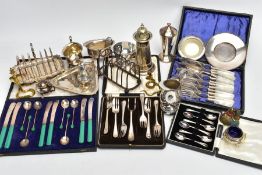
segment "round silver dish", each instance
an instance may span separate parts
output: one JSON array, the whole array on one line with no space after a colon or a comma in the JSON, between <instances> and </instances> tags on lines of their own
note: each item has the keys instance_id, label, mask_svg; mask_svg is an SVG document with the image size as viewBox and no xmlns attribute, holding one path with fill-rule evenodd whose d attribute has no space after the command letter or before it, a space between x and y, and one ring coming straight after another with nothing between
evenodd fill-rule
<instances>
[{"instance_id":1,"label":"round silver dish","mask_svg":"<svg viewBox=\"0 0 262 175\"><path fill-rule=\"evenodd\" d=\"M187 36L180 40L179 44L178 45L178 51L181 57L190 59L194 60L198 60L199 59L204 55L205 51L205 46L203 42L200 38L193 36Z\"/></svg>"},{"instance_id":2,"label":"round silver dish","mask_svg":"<svg viewBox=\"0 0 262 175\"><path fill-rule=\"evenodd\" d=\"M113 48L115 54L120 55L125 58L128 59L135 55L136 51L136 45L130 42L124 41L123 42L119 42L114 45Z\"/></svg>"},{"instance_id":3,"label":"round silver dish","mask_svg":"<svg viewBox=\"0 0 262 175\"><path fill-rule=\"evenodd\" d=\"M205 57L206 55L207 60L212 66L225 70L231 70L236 68L243 64L246 58L247 49L244 43L239 37L229 33L222 33L214 36L207 42Z\"/></svg>"}]
</instances>

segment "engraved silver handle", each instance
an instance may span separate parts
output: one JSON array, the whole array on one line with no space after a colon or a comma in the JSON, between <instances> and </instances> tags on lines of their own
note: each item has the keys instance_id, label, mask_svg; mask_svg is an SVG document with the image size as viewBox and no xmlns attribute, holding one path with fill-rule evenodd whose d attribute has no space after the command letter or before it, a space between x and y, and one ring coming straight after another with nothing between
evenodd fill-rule
<instances>
[{"instance_id":1,"label":"engraved silver handle","mask_svg":"<svg viewBox=\"0 0 262 175\"><path fill-rule=\"evenodd\" d=\"M144 115L144 94L140 94L140 98L141 104L142 115Z\"/></svg>"},{"instance_id":2,"label":"engraved silver handle","mask_svg":"<svg viewBox=\"0 0 262 175\"><path fill-rule=\"evenodd\" d=\"M124 123L124 117L126 105L126 101L124 101L126 100L122 101L121 106L122 104L122 123Z\"/></svg>"},{"instance_id":3,"label":"engraved silver handle","mask_svg":"<svg viewBox=\"0 0 262 175\"><path fill-rule=\"evenodd\" d=\"M117 113L115 113L114 122L113 136L115 138L119 137L118 136L117 122Z\"/></svg>"},{"instance_id":4,"label":"engraved silver handle","mask_svg":"<svg viewBox=\"0 0 262 175\"><path fill-rule=\"evenodd\" d=\"M151 138L151 134L150 127L151 127L150 124L150 115L148 112L148 118L147 127L146 134L146 138L150 139Z\"/></svg>"},{"instance_id":5,"label":"engraved silver handle","mask_svg":"<svg viewBox=\"0 0 262 175\"><path fill-rule=\"evenodd\" d=\"M130 126L128 134L128 140L130 141L134 141L135 138L134 137L133 123L132 118L133 118L132 114L133 116L133 112L131 110L130 113Z\"/></svg>"},{"instance_id":6,"label":"engraved silver handle","mask_svg":"<svg viewBox=\"0 0 262 175\"><path fill-rule=\"evenodd\" d=\"M107 109L106 112L106 118L105 123L104 132L102 133L107 134L108 134L108 115L109 109Z\"/></svg>"}]
</instances>

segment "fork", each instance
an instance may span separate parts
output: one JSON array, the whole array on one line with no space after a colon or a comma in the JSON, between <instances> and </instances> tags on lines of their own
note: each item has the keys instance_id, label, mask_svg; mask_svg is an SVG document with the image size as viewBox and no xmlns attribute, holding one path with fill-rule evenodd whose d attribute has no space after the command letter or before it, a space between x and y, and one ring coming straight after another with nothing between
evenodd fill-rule
<instances>
[{"instance_id":1,"label":"fork","mask_svg":"<svg viewBox=\"0 0 262 175\"><path fill-rule=\"evenodd\" d=\"M151 105L151 99L147 98L146 98L144 107L146 114L147 112L148 118L147 127L146 134L146 138L150 139L151 138L150 125L150 119Z\"/></svg>"},{"instance_id":2,"label":"fork","mask_svg":"<svg viewBox=\"0 0 262 175\"><path fill-rule=\"evenodd\" d=\"M140 127L142 128L146 128L147 126L147 119L144 114L144 94L140 94L141 107L142 113L139 120L140 122Z\"/></svg>"},{"instance_id":3,"label":"fork","mask_svg":"<svg viewBox=\"0 0 262 175\"><path fill-rule=\"evenodd\" d=\"M117 120L117 114L119 113L120 109L119 104L119 100L118 98L114 98L113 101L112 112L115 114L114 119L114 126L113 133L113 137L116 138L118 137L118 133Z\"/></svg>"},{"instance_id":4,"label":"fork","mask_svg":"<svg viewBox=\"0 0 262 175\"><path fill-rule=\"evenodd\" d=\"M112 95L108 95L106 99L106 117L104 131L103 133L106 134L108 134L108 126L109 128L108 123L108 113L109 111L112 107Z\"/></svg>"},{"instance_id":5,"label":"fork","mask_svg":"<svg viewBox=\"0 0 262 175\"><path fill-rule=\"evenodd\" d=\"M124 117L126 105L126 101L125 100L121 102L122 110L122 123L121 124L119 137L124 137L127 131L127 126L124 121L125 115Z\"/></svg>"},{"instance_id":6,"label":"fork","mask_svg":"<svg viewBox=\"0 0 262 175\"><path fill-rule=\"evenodd\" d=\"M130 102L128 98L128 109L130 112L130 123L128 135L128 140L130 141L134 141L135 137L134 136L133 121L132 117L133 119L133 111L137 110L136 109L136 97L134 100L134 105L132 110L130 107Z\"/></svg>"},{"instance_id":7,"label":"fork","mask_svg":"<svg viewBox=\"0 0 262 175\"><path fill-rule=\"evenodd\" d=\"M158 105L159 107L158 103L159 104L158 100L154 100L155 114L155 118L154 133L155 138L156 137L160 137L161 131L161 126L158 121Z\"/></svg>"}]
</instances>

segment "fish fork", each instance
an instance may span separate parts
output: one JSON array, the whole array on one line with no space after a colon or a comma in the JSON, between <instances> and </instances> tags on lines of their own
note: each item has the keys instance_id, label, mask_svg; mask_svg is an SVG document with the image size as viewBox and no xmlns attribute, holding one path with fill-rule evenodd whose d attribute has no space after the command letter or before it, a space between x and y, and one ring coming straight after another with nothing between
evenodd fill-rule
<instances>
[{"instance_id":1,"label":"fish fork","mask_svg":"<svg viewBox=\"0 0 262 175\"><path fill-rule=\"evenodd\" d=\"M150 125L150 119L151 105L151 99L147 98L146 97L145 104L145 108L144 106L145 111L147 114L148 118L147 127L146 134L146 138L150 139L151 138L151 134L150 129L151 128Z\"/></svg>"},{"instance_id":2,"label":"fish fork","mask_svg":"<svg viewBox=\"0 0 262 175\"><path fill-rule=\"evenodd\" d=\"M116 138L118 137L118 133L117 120L117 114L119 113L120 109L119 104L119 100L118 98L114 98L113 101L112 112L115 114L114 119L114 126L113 133L113 137Z\"/></svg>"},{"instance_id":3,"label":"fish fork","mask_svg":"<svg viewBox=\"0 0 262 175\"><path fill-rule=\"evenodd\" d=\"M156 137L160 137L161 133L161 126L158 121L158 111L159 101L158 100L154 100L155 114L155 118L154 133L155 138Z\"/></svg>"},{"instance_id":4,"label":"fish fork","mask_svg":"<svg viewBox=\"0 0 262 175\"><path fill-rule=\"evenodd\" d=\"M125 100L121 102L122 110L122 123L121 124L119 137L124 137L127 131L127 126L124 121L125 115L124 117L126 105L126 101Z\"/></svg>"},{"instance_id":5,"label":"fish fork","mask_svg":"<svg viewBox=\"0 0 262 175\"><path fill-rule=\"evenodd\" d=\"M108 113L109 111L112 107L112 95L108 95L106 98L106 116L105 125L103 133L106 134L108 134L108 126L109 128L108 124L109 126L108 121Z\"/></svg>"},{"instance_id":6,"label":"fish fork","mask_svg":"<svg viewBox=\"0 0 262 175\"><path fill-rule=\"evenodd\" d=\"M144 114L144 94L140 94L141 107L142 113L139 120L140 122L140 127L142 128L146 128L147 126L147 119Z\"/></svg>"},{"instance_id":7,"label":"fish fork","mask_svg":"<svg viewBox=\"0 0 262 175\"><path fill-rule=\"evenodd\" d=\"M130 102L128 98L128 109L130 112L130 123L128 135L128 141L134 141L135 139L134 135L133 122L133 118L132 120L133 116L133 111L137 110L136 109L136 97L134 100L134 105L132 110L130 107Z\"/></svg>"}]
</instances>

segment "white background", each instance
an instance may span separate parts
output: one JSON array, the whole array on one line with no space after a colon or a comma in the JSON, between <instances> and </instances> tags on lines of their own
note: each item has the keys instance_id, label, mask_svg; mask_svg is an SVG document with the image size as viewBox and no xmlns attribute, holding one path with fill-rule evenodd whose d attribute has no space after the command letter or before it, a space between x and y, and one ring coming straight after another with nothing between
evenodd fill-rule
<instances>
[{"instance_id":1,"label":"white background","mask_svg":"<svg viewBox=\"0 0 262 175\"><path fill-rule=\"evenodd\" d=\"M134 0L130 1L124 0L96 0L92 1L84 0L22 0L0 0L0 6L0 109L4 108L3 107L10 83L8 79L9 77L9 68L15 64L15 56L26 53L30 51L29 43L33 42L36 50L46 48L50 46L53 48L54 52L60 54L63 47L69 41L67 36L72 35L74 40L81 43L91 39L102 38L110 36L116 41L122 41L124 40L133 41L132 35L139 26L142 21L154 35L151 44L151 49L153 54L159 54L161 45L159 33L159 29L169 21L178 29L182 6L186 5L231 11L249 13L254 15L246 67L246 109L245 116L262 120L262 107L261 102L262 96L261 85L262 87L261 73L262 59L260 54L262 51L262 39L261 35L262 27L261 21L262 15L262 1L258 0L221 0L217 1L211 0L152 0L148 1ZM211 156L195 152L190 150L167 144L165 150L99 150L94 153L82 153L47 155L4 157L0 157L0 174L36 174L40 175L55 174L111 174L166 174L225 174L230 173L255 175L262 174L261 170L238 164ZM170 66L166 64L161 64L162 79L167 78L167 74ZM170 118L166 116L166 130L169 126Z\"/></svg>"}]
</instances>

